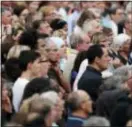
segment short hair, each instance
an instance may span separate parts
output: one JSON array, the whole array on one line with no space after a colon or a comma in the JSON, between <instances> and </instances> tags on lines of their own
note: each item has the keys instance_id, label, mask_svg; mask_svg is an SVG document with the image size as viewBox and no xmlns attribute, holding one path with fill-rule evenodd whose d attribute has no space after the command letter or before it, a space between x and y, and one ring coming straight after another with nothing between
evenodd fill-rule
<instances>
[{"instance_id":1,"label":"short hair","mask_svg":"<svg viewBox=\"0 0 132 127\"><path fill-rule=\"evenodd\" d=\"M127 76L128 78L130 70L132 75L132 65L127 66L123 65L125 66L122 66L116 69L113 73L113 75L116 75Z\"/></svg>"},{"instance_id":2,"label":"short hair","mask_svg":"<svg viewBox=\"0 0 132 127\"><path fill-rule=\"evenodd\" d=\"M110 122L104 117L95 116L91 116L90 118L85 121L84 120L83 127L99 127L97 126L102 127L110 127Z\"/></svg>"},{"instance_id":3,"label":"short hair","mask_svg":"<svg viewBox=\"0 0 132 127\"><path fill-rule=\"evenodd\" d=\"M5 63L5 72L7 76L10 80L14 82L15 80L16 82L16 79L20 76L21 72L21 69L19 67L19 60L16 58L12 58L8 59Z\"/></svg>"},{"instance_id":4,"label":"short hair","mask_svg":"<svg viewBox=\"0 0 132 127\"><path fill-rule=\"evenodd\" d=\"M102 85L100 87L100 91L102 92L108 90L121 89L122 89L125 82L126 80L127 82L128 77L126 76L116 75L114 75L104 80Z\"/></svg>"},{"instance_id":5,"label":"short hair","mask_svg":"<svg viewBox=\"0 0 132 127\"><path fill-rule=\"evenodd\" d=\"M76 111L80 108L81 100L81 99L77 91L73 91L75 92L70 93L67 100L67 104L69 108L72 112Z\"/></svg>"},{"instance_id":6,"label":"short hair","mask_svg":"<svg viewBox=\"0 0 132 127\"><path fill-rule=\"evenodd\" d=\"M23 96L22 100L24 100L30 97L34 94L40 94L47 91L51 89L50 82L51 81L47 78L36 78L32 80L26 85L26 86L24 90Z\"/></svg>"},{"instance_id":7,"label":"short hair","mask_svg":"<svg viewBox=\"0 0 132 127\"><path fill-rule=\"evenodd\" d=\"M19 66L21 70L22 71L26 71L27 70L27 66L29 63L33 63L36 59L40 57L40 54L34 51L25 51L27 50L23 51L20 53L19 59L18 57L19 61Z\"/></svg>"},{"instance_id":8,"label":"short hair","mask_svg":"<svg viewBox=\"0 0 132 127\"><path fill-rule=\"evenodd\" d=\"M72 33L70 37L70 44L72 49L76 49L77 45L82 43L83 41L82 37L80 35L73 33Z\"/></svg>"},{"instance_id":9,"label":"short hair","mask_svg":"<svg viewBox=\"0 0 132 127\"><path fill-rule=\"evenodd\" d=\"M101 45L96 44L91 46L90 47L87 52L87 58L89 62L89 64L92 64L94 61L96 57L97 57L101 58L103 54L103 48L102 50L103 46Z\"/></svg>"},{"instance_id":10,"label":"short hair","mask_svg":"<svg viewBox=\"0 0 132 127\"><path fill-rule=\"evenodd\" d=\"M19 42L20 45L24 45L28 46L32 49L34 49L36 44L37 36L37 32L33 29L29 29L31 28L27 29L24 31L20 37Z\"/></svg>"}]
</instances>

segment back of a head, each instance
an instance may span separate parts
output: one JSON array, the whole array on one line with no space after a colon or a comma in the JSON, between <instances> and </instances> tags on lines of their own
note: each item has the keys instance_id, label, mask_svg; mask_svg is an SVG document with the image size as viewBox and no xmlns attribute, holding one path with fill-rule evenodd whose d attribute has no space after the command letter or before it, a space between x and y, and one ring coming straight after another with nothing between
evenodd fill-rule
<instances>
[{"instance_id":1,"label":"back of a head","mask_svg":"<svg viewBox=\"0 0 132 127\"><path fill-rule=\"evenodd\" d=\"M118 68L114 71L113 75L118 75L125 76L129 77L130 72L132 75L132 65L130 66L122 66Z\"/></svg>"},{"instance_id":2,"label":"back of a head","mask_svg":"<svg viewBox=\"0 0 132 127\"><path fill-rule=\"evenodd\" d=\"M59 98L58 94L54 91L48 91L46 92L45 92L40 95L41 97L41 98L45 99L49 99L51 101L55 104L56 104Z\"/></svg>"},{"instance_id":3,"label":"back of a head","mask_svg":"<svg viewBox=\"0 0 132 127\"><path fill-rule=\"evenodd\" d=\"M11 58L7 60L5 64L5 72L7 76L10 80L14 82L15 80L16 82L16 79L20 76L21 72L20 68L19 67L19 60L16 58Z\"/></svg>"},{"instance_id":4,"label":"back of a head","mask_svg":"<svg viewBox=\"0 0 132 127\"><path fill-rule=\"evenodd\" d=\"M27 70L27 66L29 63L33 63L34 61L40 57L40 54L36 52L32 51L23 51L20 53L19 60L19 66L22 71L26 71Z\"/></svg>"},{"instance_id":5,"label":"back of a head","mask_svg":"<svg viewBox=\"0 0 132 127\"><path fill-rule=\"evenodd\" d=\"M30 28L26 30L25 30L20 37L19 42L20 45L24 45L28 46L32 49L34 49L36 44L37 37L37 33L34 29Z\"/></svg>"},{"instance_id":6,"label":"back of a head","mask_svg":"<svg viewBox=\"0 0 132 127\"><path fill-rule=\"evenodd\" d=\"M87 52L87 58L89 62L89 64L92 64L94 61L96 57L97 57L101 58L103 54L103 49L102 51L103 46L96 44L91 46L90 46Z\"/></svg>"},{"instance_id":7,"label":"back of a head","mask_svg":"<svg viewBox=\"0 0 132 127\"><path fill-rule=\"evenodd\" d=\"M67 104L69 108L71 111L72 112L77 111L80 107L80 105L82 101L83 100L81 95L83 94L81 93L85 93L81 90L77 90L79 91L75 91L69 94L67 101Z\"/></svg>"},{"instance_id":8,"label":"back of a head","mask_svg":"<svg viewBox=\"0 0 132 127\"><path fill-rule=\"evenodd\" d=\"M36 78L32 80L26 85L24 92L22 101L23 100L24 100L32 96L32 95L38 93L36 94L40 94L47 91L51 89L51 87L50 80L47 78Z\"/></svg>"},{"instance_id":9,"label":"back of a head","mask_svg":"<svg viewBox=\"0 0 132 127\"><path fill-rule=\"evenodd\" d=\"M109 121L105 118L103 117L93 116L91 117L83 123L83 127L110 127L110 125Z\"/></svg>"}]
</instances>

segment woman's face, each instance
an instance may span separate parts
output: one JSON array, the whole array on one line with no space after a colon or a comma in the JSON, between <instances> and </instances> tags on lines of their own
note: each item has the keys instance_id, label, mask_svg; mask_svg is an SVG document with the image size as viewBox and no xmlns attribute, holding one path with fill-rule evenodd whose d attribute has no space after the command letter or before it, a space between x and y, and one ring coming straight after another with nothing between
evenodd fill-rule
<instances>
[{"instance_id":1,"label":"woman's face","mask_svg":"<svg viewBox=\"0 0 132 127\"><path fill-rule=\"evenodd\" d=\"M66 58L66 46L67 45L63 44L58 51L59 53L61 58Z\"/></svg>"}]
</instances>

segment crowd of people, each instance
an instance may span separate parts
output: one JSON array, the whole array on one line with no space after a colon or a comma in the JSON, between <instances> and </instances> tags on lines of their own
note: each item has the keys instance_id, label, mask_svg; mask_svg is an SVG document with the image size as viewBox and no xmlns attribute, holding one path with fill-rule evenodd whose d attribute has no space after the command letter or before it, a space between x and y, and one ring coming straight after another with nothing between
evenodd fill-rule
<instances>
[{"instance_id":1,"label":"crowd of people","mask_svg":"<svg viewBox=\"0 0 132 127\"><path fill-rule=\"evenodd\" d=\"M1 121L3 127L13 126L28 127L84 127L109 126L127 127L132 126L132 1L107 2L99 1L94 2L92 1L66 1L62 2L58 1L1 1L1 23L1 71L2 101L1 105L2 112Z\"/></svg>"}]
</instances>

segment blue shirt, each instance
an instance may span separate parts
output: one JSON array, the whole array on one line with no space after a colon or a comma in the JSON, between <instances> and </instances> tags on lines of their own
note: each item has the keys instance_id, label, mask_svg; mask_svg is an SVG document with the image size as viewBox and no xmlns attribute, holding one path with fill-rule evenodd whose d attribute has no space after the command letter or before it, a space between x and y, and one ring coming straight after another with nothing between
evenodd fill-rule
<instances>
[{"instance_id":1,"label":"blue shirt","mask_svg":"<svg viewBox=\"0 0 132 127\"><path fill-rule=\"evenodd\" d=\"M71 116L73 115L69 116L67 120L66 127L81 127L83 123L86 119L85 118L73 116Z\"/></svg>"}]
</instances>

